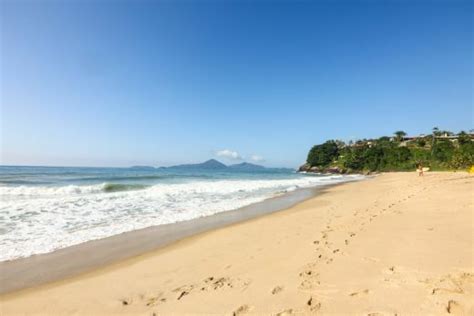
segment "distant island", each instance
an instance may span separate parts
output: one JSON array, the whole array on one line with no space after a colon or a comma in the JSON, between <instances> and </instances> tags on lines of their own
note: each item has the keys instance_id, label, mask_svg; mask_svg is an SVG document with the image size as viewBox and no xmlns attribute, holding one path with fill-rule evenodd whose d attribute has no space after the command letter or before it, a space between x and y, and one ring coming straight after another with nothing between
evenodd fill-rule
<instances>
[{"instance_id":1,"label":"distant island","mask_svg":"<svg viewBox=\"0 0 474 316\"><path fill-rule=\"evenodd\" d=\"M150 170L155 170L155 167L151 166L146 166L139 165L135 166L129 167L129 169L140 170L145 170L143 171Z\"/></svg>"},{"instance_id":2,"label":"distant island","mask_svg":"<svg viewBox=\"0 0 474 316\"><path fill-rule=\"evenodd\" d=\"M167 167L160 167L160 169L185 170L209 170L232 171L248 172L263 171L292 171L295 169L283 168L268 168L260 165L244 162L238 164L226 165L219 161L215 159L210 159L202 163L192 164L185 164Z\"/></svg>"},{"instance_id":3,"label":"distant island","mask_svg":"<svg viewBox=\"0 0 474 316\"><path fill-rule=\"evenodd\" d=\"M202 163L192 164L186 164L178 165L167 167L160 167L160 169L183 169L181 170L193 169L193 170L197 169L204 170L202 169L209 170L223 170L228 169L228 166L214 159L210 159Z\"/></svg>"},{"instance_id":4,"label":"distant island","mask_svg":"<svg viewBox=\"0 0 474 316\"><path fill-rule=\"evenodd\" d=\"M244 162L239 164L235 164L228 166L228 167L235 170L240 170L244 171L251 170L263 170L268 169L265 167L260 165Z\"/></svg>"},{"instance_id":5,"label":"distant island","mask_svg":"<svg viewBox=\"0 0 474 316\"><path fill-rule=\"evenodd\" d=\"M339 140L329 140L324 143L313 146L308 153L306 164L300 166L299 171L308 172L351 173L367 173L381 171L402 171L413 170L418 166L428 167L432 170L460 170L467 169L474 165L474 134L472 130L468 133L462 131L456 134L449 131L443 131L435 127L429 135L408 136L404 131L396 131L393 136L385 136L375 139L365 139L347 143Z\"/></svg>"},{"instance_id":6,"label":"distant island","mask_svg":"<svg viewBox=\"0 0 474 316\"><path fill-rule=\"evenodd\" d=\"M260 165L244 162L238 164L226 165L219 161L215 159L210 159L202 163L190 164L184 164L167 167L162 167L156 168L149 166L133 166L129 169L140 170L154 170L158 169L163 170L205 170L228 171L252 172L259 171L294 171L294 169L286 168L268 168Z\"/></svg>"}]
</instances>

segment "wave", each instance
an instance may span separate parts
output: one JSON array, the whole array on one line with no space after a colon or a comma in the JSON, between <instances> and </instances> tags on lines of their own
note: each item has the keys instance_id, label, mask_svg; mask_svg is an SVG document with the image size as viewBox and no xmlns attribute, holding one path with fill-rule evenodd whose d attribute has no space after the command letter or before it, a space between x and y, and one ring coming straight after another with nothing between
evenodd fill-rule
<instances>
[{"instance_id":1,"label":"wave","mask_svg":"<svg viewBox=\"0 0 474 316\"><path fill-rule=\"evenodd\" d=\"M178 183L168 183L146 184L105 182L100 184L88 185L74 185L72 184L60 186L23 185L15 186L0 186L0 195L7 198L24 197L28 198L55 197L63 197L92 194L121 192L143 190L148 190L150 194L173 194L178 191L186 194L191 192L195 193L226 194L242 192L251 192L261 190L273 189L277 191L290 191L300 187L306 187L340 181L350 180L352 176L330 175L325 176L307 176L299 178L285 179L217 179L211 180L205 179L193 180L188 182Z\"/></svg>"},{"instance_id":2,"label":"wave","mask_svg":"<svg viewBox=\"0 0 474 316\"><path fill-rule=\"evenodd\" d=\"M150 185L136 184L132 184L110 183L106 182L98 185L78 185L56 186L25 186L25 185L9 187L10 186L0 186L0 195L5 198L24 197L56 197L54 196L62 197L89 194L106 193L141 190L150 187Z\"/></svg>"},{"instance_id":3,"label":"wave","mask_svg":"<svg viewBox=\"0 0 474 316\"><path fill-rule=\"evenodd\" d=\"M155 182L152 180L163 180L175 178L178 179L180 178L185 179L189 178L202 179L213 179L214 176L197 174L198 175L188 174L184 175L176 174L150 175L127 175L113 176L109 175L105 176L89 176L67 177L63 177L63 174L57 175L47 175L43 178L35 177L30 177L23 175L2 175L0 177L0 185L23 185L28 186L49 185L52 187L58 184L65 183L95 183L100 182L104 183L123 182L135 182L148 181Z\"/></svg>"},{"instance_id":4,"label":"wave","mask_svg":"<svg viewBox=\"0 0 474 316\"><path fill-rule=\"evenodd\" d=\"M101 176L93 177L84 177L73 179L70 180L77 181L108 181L124 181L131 180L129 181L144 180L157 180L165 178L163 177L165 176L153 175L131 175L127 176L113 176L99 177Z\"/></svg>"},{"instance_id":5,"label":"wave","mask_svg":"<svg viewBox=\"0 0 474 316\"><path fill-rule=\"evenodd\" d=\"M45 253L91 240L103 238L122 233L147 227L189 220L235 209L264 200L268 198L298 189L361 179L361 176L312 176L281 179L259 179L249 180L237 179L215 180L196 180L180 183L161 183L152 185L111 183L83 186L71 185L59 187L35 186L0 187L1 202L0 207L0 226L3 230L0 234L0 261L29 256L33 254Z\"/></svg>"},{"instance_id":6,"label":"wave","mask_svg":"<svg viewBox=\"0 0 474 316\"><path fill-rule=\"evenodd\" d=\"M150 187L149 185L133 184L118 184L110 183L106 183L102 185L102 190L105 192L113 192L128 191L146 189L144 188Z\"/></svg>"}]
</instances>

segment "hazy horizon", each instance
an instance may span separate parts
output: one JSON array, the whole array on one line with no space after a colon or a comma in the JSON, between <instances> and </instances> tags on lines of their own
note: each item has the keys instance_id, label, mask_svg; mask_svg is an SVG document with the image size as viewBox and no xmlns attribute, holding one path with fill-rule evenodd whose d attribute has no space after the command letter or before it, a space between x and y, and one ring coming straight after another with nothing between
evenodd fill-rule
<instances>
[{"instance_id":1,"label":"hazy horizon","mask_svg":"<svg viewBox=\"0 0 474 316\"><path fill-rule=\"evenodd\" d=\"M156 168L165 167L165 168L178 166L183 164L158 165L152 165L154 164L146 165L140 164L136 165L122 166L83 166L75 165L77 166L54 165L26 165L0 164L0 167L47 167L70 168L125 168L125 169L133 167L152 167ZM235 162L225 163L218 159L214 158L210 158L203 161L194 161L184 164L200 164L212 160L214 160L224 164L227 166L237 165L245 163L249 163L251 164L264 166L264 163L260 162L251 161L243 160ZM281 167L284 168L286 167Z\"/></svg>"}]
</instances>

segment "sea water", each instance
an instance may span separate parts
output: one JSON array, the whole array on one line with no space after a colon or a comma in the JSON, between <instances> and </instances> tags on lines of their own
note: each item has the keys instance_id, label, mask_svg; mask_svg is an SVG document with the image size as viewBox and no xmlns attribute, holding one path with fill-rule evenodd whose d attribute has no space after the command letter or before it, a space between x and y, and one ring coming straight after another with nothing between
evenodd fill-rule
<instances>
[{"instance_id":1,"label":"sea water","mask_svg":"<svg viewBox=\"0 0 474 316\"><path fill-rule=\"evenodd\" d=\"M301 188L306 188L360 179L360 176L325 175L300 174L290 170L265 170L249 172L204 170L190 170L114 168L28 167L0 166L0 262L43 253L89 241L143 228L189 220L235 209Z\"/></svg>"}]
</instances>

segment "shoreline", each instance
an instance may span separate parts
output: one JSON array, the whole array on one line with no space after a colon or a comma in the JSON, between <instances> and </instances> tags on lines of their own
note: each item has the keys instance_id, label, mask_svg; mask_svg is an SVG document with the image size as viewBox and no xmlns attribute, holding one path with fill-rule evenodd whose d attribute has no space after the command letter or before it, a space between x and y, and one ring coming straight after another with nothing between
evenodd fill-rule
<instances>
[{"instance_id":1,"label":"shoreline","mask_svg":"<svg viewBox=\"0 0 474 316\"><path fill-rule=\"evenodd\" d=\"M472 197L474 177L466 173L427 173L424 178L412 173L388 173L363 181L351 182L326 188L324 192L284 210L208 231L180 240L162 248L82 274L40 286L6 294L0 296L2 314L109 315L243 314L288 315L294 314L353 315L439 315L444 314L465 315L474 313L474 265L473 259L474 239L474 201Z\"/></svg>"},{"instance_id":2,"label":"shoreline","mask_svg":"<svg viewBox=\"0 0 474 316\"><path fill-rule=\"evenodd\" d=\"M223 228L238 223L288 209L299 203L323 193L328 188L346 183L342 182L307 188L302 188L233 210L221 212L212 215L185 221L149 227L131 231L59 249L52 252L0 262L0 295L20 291L77 276L89 272L158 250L176 242L216 229Z\"/></svg>"}]
</instances>

